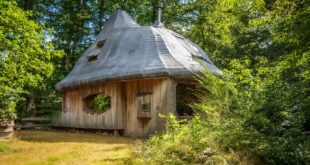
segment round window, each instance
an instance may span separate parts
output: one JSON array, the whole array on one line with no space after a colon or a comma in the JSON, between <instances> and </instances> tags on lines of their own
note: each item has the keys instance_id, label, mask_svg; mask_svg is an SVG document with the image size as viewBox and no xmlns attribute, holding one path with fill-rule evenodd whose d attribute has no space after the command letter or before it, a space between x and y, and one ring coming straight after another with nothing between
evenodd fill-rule
<instances>
[{"instance_id":1,"label":"round window","mask_svg":"<svg viewBox=\"0 0 310 165\"><path fill-rule=\"evenodd\" d=\"M90 111L96 113L102 113L110 109L111 107L111 97L101 93L99 94L95 94L88 96L84 99L84 104L85 102L86 107L85 107L87 111Z\"/></svg>"}]
</instances>

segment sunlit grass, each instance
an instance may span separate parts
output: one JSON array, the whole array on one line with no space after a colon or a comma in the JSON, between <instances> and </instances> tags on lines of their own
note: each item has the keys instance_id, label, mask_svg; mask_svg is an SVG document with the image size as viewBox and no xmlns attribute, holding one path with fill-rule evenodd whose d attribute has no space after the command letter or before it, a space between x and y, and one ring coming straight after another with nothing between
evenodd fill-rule
<instances>
[{"instance_id":1,"label":"sunlit grass","mask_svg":"<svg viewBox=\"0 0 310 165\"><path fill-rule=\"evenodd\" d=\"M3 152L8 151L10 149L9 145L5 143L0 141L0 153Z\"/></svg>"},{"instance_id":2,"label":"sunlit grass","mask_svg":"<svg viewBox=\"0 0 310 165\"><path fill-rule=\"evenodd\" d=\"M129 153L130 147L134 145L135 140L130 138L122 137L118 137L99 134L71 133L48 131L21 131L16 134L16 138L9 142L0 142L0 159L1 165L79 165L122 164L126 163L129 158Z\"/></svg>"}]
</instances>

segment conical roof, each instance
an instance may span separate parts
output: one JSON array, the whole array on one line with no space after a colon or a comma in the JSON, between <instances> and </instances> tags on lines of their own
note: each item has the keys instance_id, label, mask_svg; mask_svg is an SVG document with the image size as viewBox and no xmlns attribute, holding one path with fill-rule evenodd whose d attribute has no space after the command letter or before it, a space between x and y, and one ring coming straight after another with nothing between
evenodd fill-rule
<instances>
[{"instance_id":1,"label":"conical roof","mask_svg":"<svg viewBox=\"0 0 310 165\"><path fill-rule=\"evenodd\" d=\"M136 23L134 19L126 12L122 10L116 10L110 17L109 21L106 23L104 29L105 31L109 31L116 28L127 27L140 27L140 25Z\"/></svg>"},{"instance_id":2,"label":"conical roof","mask_svg":"<svg viewBox=\"0 0 310 165\"><path fill-rule=\"evenodd\" d=\"M103 29L98 36L94 43L84 52L75 65L72 71L61 81L56 86L57 90L62 90L66 88L74 87L109 81L143 78L160 77L171 77L186 78L206 68L211 72L218 73L222 73L212 62L203 50L198 46L182 36L170 30L163 27L147 26L141 26L135 22L133 18L124 11L118 10L113 13Z\"/></svg>"}]
</instances>

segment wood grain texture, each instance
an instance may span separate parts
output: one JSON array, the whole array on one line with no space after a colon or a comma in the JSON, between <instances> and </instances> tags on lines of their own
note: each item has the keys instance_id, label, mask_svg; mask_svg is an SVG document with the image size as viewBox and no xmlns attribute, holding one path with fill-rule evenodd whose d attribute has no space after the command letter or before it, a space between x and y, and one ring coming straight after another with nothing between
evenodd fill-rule
<instances>
[{"instance_id":1,"label":"wood grain texture","mask_svg":"<svg viewBox=\"0 0 310 165\"><path fill-rule=\"evenodd\" d=\"M170 112L174 113L176 108L175 99L175 92L176 82L171 79L168 78L164 79L140 80L127 82L126 85L127 106L126 111L126 118L127 122L125 126L124 125L125 131L125 135L137 137L144 137L154 133L163 129L164 128L165 120L159 117L159 114L166 114ZM151 110L151 118L138 118L137 113L138 115L138 111L137 102L138 104L137 95L139 93L148 93L148 92L152 93Z\"/></svg>"},{"instance_id":2,"label":"wood grain texture","mask_svg":"<svg viewBox=\"0 0 310 165\"><path fill-rule=\"evenodd\" d=\"M81 87L68 90L64 93L63 100L63 110L56 121L55 126L98 129L124 129L124 135L136 137L144 137L161 130L164 128L165 120L159 117L159 114L166 114L170 112L174 113L176 108L175 93L176 83L173 79L167 78L157 78L159 79L135 80L131 81L115 82L106 83L98 85ZM111 97L111 109L102 113L88 113L84 108L83 98L95 93L103 93ZM138 118L138 93L152 93L151 101L150 118Z\"/></svg>"},{"instance_id":3,"label":"wood grain texture","mask_svg":"<svg viewBox=\"0 0 310 165\"><path fill-rule=\"evenodd\" d=\"M55 123L55 126L71 127L82 128L105 129L123 129L122 114L122 103L121 92L121 83L110 83L106 84L92 86L82 87L74 89L71 89L65 92L63 98L63 110L60 115L58 119ZM84 110L85 106L83 99L89 95L98 93L103 93L111 97L111 109L108 110L102 113L90 113Z\"/></svg>"}]
</instances>

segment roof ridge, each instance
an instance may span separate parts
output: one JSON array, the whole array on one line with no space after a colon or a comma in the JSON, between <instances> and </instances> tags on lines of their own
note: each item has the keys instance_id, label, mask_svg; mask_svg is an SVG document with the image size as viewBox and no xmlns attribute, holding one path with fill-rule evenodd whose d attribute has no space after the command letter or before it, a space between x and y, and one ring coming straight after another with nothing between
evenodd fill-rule
<instances>
[{"instance_id":1,"label":"roof ridge","mask_svg":"<svg viewBox=\"0 0 310 165\"><path fill-rule=\"evenodd\" d=\"M110 19L106 22L104 26L103 31L110 30L115 28L124 27L135 27L140 26L126 11L118 9L119 10L117 10L111 14Z\"/></svg>"},{"instance_id":2,"label":"roof ridge","mask_svg":"<svg viewBox=\"0 0 310 165\"><path fill-rule=\"evenodd\" d=\"M171 67L172 65L174 69L175 68L177 67L174 65L179 65L179 67L184 67L186 68L183 64L178 61L173 57L164 40L161 34L159 33L161 33L157 28L152 26L151 28L152 30L153 35L154 33L156 43L157 49L157 50L159 53L159 57L162 63L165 67L166 68L173 68ZM158 44L162 44L164 47L158 45ZM169 60L169 62L164 62L167 60ZM156 30L156 33L153 32ZM163 50L163 48L165 49L167 50ZM166 53L163 51L167 51ZM160 40L157 39L159 38ZM159 49L160 48L162 49ZM167 65L168 64L170 65Z\"/></svg>"}]
</instances>

